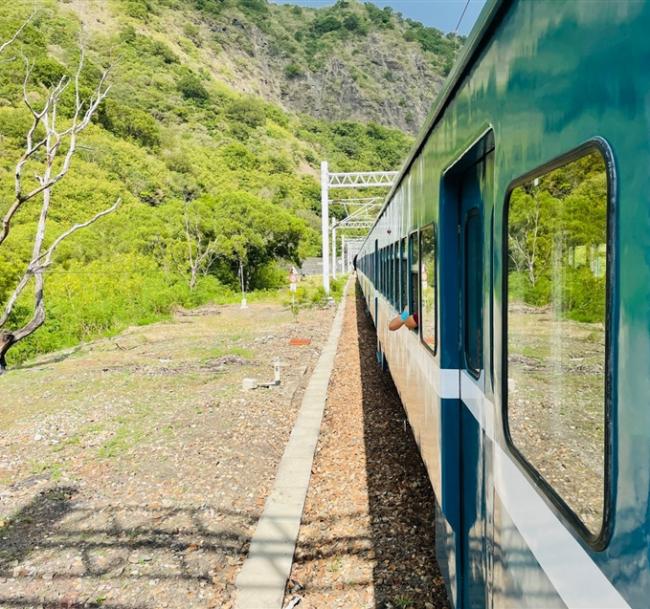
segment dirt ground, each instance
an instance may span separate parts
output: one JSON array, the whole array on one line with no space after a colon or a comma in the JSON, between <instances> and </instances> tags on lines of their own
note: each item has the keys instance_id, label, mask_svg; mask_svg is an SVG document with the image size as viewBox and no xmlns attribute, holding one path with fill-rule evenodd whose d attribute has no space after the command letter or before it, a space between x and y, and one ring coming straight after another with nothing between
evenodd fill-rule
<instances>
[{"instance_id":1,"label":"dirt ground","mask_svg":"<svg viewBox=\"0 0 650 609\"><path fill-rule=\"evenodd\" d=\"M405 429L402 407L389 375L380 371L375 358L376 337L364 310L363 299L350 290L343 330L338 349L293 568L286 599L301 596L300 609L372 609L447 609L446 592L434 558L434 500L433 493L410 430Z\"/></svg>"},{"instance_id":2,"label":"dirt ground","mask_svg":"<svg viewBox=\"0 0 650 609\"><path fill-rule=\"evenodd\" d=\"M0 377L0 609L21 608L193 609L229 606L235 576L243 560L300 402L301 390L329 332L334 309L302 311L298 324L278 305L253 305L247 310L227 306L178 316L173 321L129 330L122 335L49 356ZM271 381L276 356L283 362L281 387L244 392L240 387L244 376ZM307 337L313 341L308 346L289 346L290 337Z\"/></svg>"}]
</instances>

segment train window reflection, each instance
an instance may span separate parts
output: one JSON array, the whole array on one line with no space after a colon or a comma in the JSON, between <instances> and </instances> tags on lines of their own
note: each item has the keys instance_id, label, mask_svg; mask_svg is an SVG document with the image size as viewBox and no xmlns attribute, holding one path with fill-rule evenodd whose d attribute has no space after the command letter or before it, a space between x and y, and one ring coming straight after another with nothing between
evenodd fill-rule
<instances>
[{"instance_id":1,"label":"train window reflection","mask_svg":"<svg viewBox=\"0 0 650 609\"><path fill-rule=\"evenodd\" d=\"M508 260L507 295L507 423L512 444L579 519L592 537L602 530L605 499L605 466L607 211L608 192L606 164L600 151L594 150L577 159L523 184L512 191L509 201L507 223Z\"/></svg>"},{"instance_id":2,"label":"train window reflection","mask_svg":"<svg viewBox=\"0 0 650 609\"><path fill-rule=\"evenodd\" d=\"M437 298L436 293L437 273L436 266L437 250L435 225L431 224L420 230L420 296L421 300L420 317L421 336L423 343L435 353L437 342Z\"/></svg>"}]
</instances>

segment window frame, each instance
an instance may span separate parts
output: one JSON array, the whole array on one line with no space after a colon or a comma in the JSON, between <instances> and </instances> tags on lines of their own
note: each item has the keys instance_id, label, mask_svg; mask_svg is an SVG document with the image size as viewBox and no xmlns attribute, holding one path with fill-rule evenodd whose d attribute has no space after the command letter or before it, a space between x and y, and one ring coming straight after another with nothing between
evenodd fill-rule
<instances>
[{"instance_id":1,"label":"window frame","mask_svg":"<svg viewBox=\"0 0 650 609\"><path fill-rule=\"evenodd\" d=\"M399 242L399 260L398 264L399 278L399 310L401 313L408 304L409 295L408 292L408 275L409 271L408 264L408 237L402 237Z\"/></svg>"},{"instance_id":2,"label":"window frame","mask_svg":"<svg viewBox=\"0 0 650 609\"><path fill-rule=\"evenodd\" d=\"M387 262L388 271L387 276L388 280L387 291L387 298L392 307L393 304L393 280L394 278L392 262L393 264L393 247L392 243L388 245Z\"/></svg>"},{"instance_id":3,"label":"window frame","mask_svg":"<svg viewBox=\"0 0 650 609\"><path fill-rule=\"evenodd\" d=\"M501 243L501 261L508 260L508 218L512 192L518 187L579 159L594 151L600 153L604 162L607 181L606 273L605 296L605 335L604 390L603 500L602 521L599 531L592 533L569 505L516 446L510 433L508 411L508 268L502 264L501 315L501 376L500 380L502 400L501 411L504 436L507 449L532 480L535 485L560 513L571 528L595 551L602 551L607 547L613 530L612 507L612 482L615 478L615 464L612 458L613 399L616 389L615 351L612 347L611 340L616 333L614 309L616 254L616 213L617 183L614 157L612 149L604 138L594 137L566 153L558 156L511 181L505 192L502 220Z\"/></svg>"},{"instance_id":4,"label":"window frame","mask_svg":"<svg viewBox=\"0 0 650 609\"><path fill-rule=\"evenodd\" d=\"M407 292L408 305L410 314L418 313L418 319L419 321L420 298L420 290L419 279L420 275L419 252L419 229L415 229L408 234L407 241L407 279L408 283ZM417 281L415 298L415 302L410 302L413 295L413 276L415 272L413 270L414 263L413 256L415 249L417 252ZM417 327L412 330L419 332L419 322Z\"/></svg>"},{"instance_id":5,"label":"window frame","mask_svg":"<svg viewBox=\"0 0 650 609\"><path fill-rule=\"evenodd\" d=\"M420 341L433 356L437 355L439 342L438 335L438 308L439 304L438 299L438 223L433 221L419 228L418 233L419 269L419 277L420 285L418 286L419 302L418 312L419 316L418 332ZM423 301L421 288L423 255L422 252L422 240L423 232L430 227L432 228L435 257L434 255L434 305L433 309L434 317L434 343L433 348L424 339L423 329L425 320L422 310Z\"/></svg>"},{"instance_id":6,"label":"window frame","mask_svg":"<svg viewBox=\"0 0 650 609\"><path fill-rule=\"evenodd\" d=\"M393 242L391 245L391 271L392 275L391 288L392 292L391 303L394 309L398 309L399 289L399 274L398 270L399 252L399 242Z\"/></svg>"},{"instance_id":7,"label":"window frame","mask_svg":"<svg viewBox=\"0 0 650 609\"><path fill-rule=\"evenodd\" d=\"M463 325L462 348L464 368L473 378L479 379L484 366L483 350L484 346L483 325L484 316L483 303L484 283L482 279L482 274L485 267L483 234L481 235L480 250L480 262L478 271L481 276L481 284L478 296L480 307L480 313L477 320L471 319L469 298L468 275L468 245L471 241L468 237L469 224L470 218L478 217L479 227L484 234L484 220L482 211L477 205L467 211L462 229L464 233L463 238L463 251L462 255L463 265L462 287L463 299ZM478 322L476 331L480 333L480 344L476 356L479 362L471 362L471 356L470 330L472 322Z\"/></svg>"}]
</instances>

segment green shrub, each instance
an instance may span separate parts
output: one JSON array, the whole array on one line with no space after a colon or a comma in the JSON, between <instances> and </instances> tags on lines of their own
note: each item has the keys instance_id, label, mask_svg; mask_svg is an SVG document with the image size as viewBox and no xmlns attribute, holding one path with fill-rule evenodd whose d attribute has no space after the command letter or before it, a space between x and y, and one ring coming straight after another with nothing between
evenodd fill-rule
<instances>
[{"instance_id":1,"label":"green shrub","mask_svg":"<svg viewBox=\"0 0 650 609\"><path fill-rule=\"evenodd\" d=\"M359 16L355 14L347 15L343 21L343 25L346 30L357 33L362 34L367 34L367 28Z\"/></svg>"},{"instance_id":2,"label":"green shrub","mask_svg":"<svg viewBox=\"0 0 650 609\"><path fill-rule=\"evenodd\" d=\"M160 143L160 129L156 120L149 114L137 108L131 108L109 98L102 105L97 115L98 121L102 126L116 135L134 140L148 147L157 147Z\"/></svg>"},{"instance_id":3,"label":"green shrub","mask_svg":"<svg viewBox=\"0 0 650 609\"><path fill-rule=\"evenodd\" d=\"M152 50L154 54L158 57L163 60L164 63L169 64L177 63L179 62L178 58L172 50L168 46L163 43L159 41L155 41L152 46Z\"/></svg>"},{"instance_id":4,"label":"green shrub","mask_svg":"<svg viewBox=\"0 0 650 609\"><path fill-rule=\"evenodd\" d=\"M38 59L33 66L31 76L33 80L49 88L55 86L61 79L67 75L67 71L64 66L54 59L48 57L44 57Z\"/></svg>"},{"instance_id":5,"label":"green shrub","mask_svg":"<svg viewBox=\"0 0 650 609\"><path fill-rule=\"evenodd\" d=\"M226 109L226 116L234 123L239 124L243 124L251 128L255 128L263 125L266 121L266 115L263 103L259 100L254 98L243 97L232 100Z\"/></svg>"},{"instance_id":6,"label":"green shrub","mask_svg":"<svg viewBox=\"0 0 650 609\"><path fill-rule=\"evenodd\" d=\"M313 21L312 28L313 32L317 35L321 35L341 29L342 25L338 19L332 15L324 14L319 16Z\"/></svg>"},{"instance_id":7,"label":"green shrub","mask_svg":"<svg viewBox=\"0 0 650 609\"><path fill-rule=\"evenodd\" d=\"M367 1L364 5L369 19L376 25L386 27L391 21L392 12L388 6L383 10L379 8L375 5Z\"/></svg>"},{"instance_id":8,"label":"green shrub","mask_svg":"<svg viewBox=\"0 0 650 609\"><path fill-rule=\"evenodd\" d=\"M294 63L291 63L285 66L284 72L286 77L290 79L294 79L300 77L304 75L304 71L299 65Z\"/></svg>"},{"instance_id":9,"label":"green shrub","mask_svg":"<svg viewBox=\"0 0 650 609\"><path fill-rule=\"evenodd\" d=\"M177 87L178 89L185 99L192 100L199 103L206 102L209 98L209 94L208 92L201 82L198 77L193 74L185 74L178 82Z\"/></svg>"},{"instance_id":10,"label":"green shrub","mask_svg":"<svg viewBox=\"0 0 650 609\"><path fill-rule=\"evenodd\" d=\"M257 168L259 164L259 160L247 147L242 144L237 142L233 142L223 147L221 151L221 155L224 160L227 167L232 170L252 170Z\"/></svg>"},{"instance_id":11,"label":"green shrub","mask_svg":"<svg viewBox=\"0 0 650 609\"><path fill-rule=\"evenodd\" d=\"M129 0L122 4L124 12L129 16L139 20L146 21L154 8L148 0Z\"/></svg>"}]
</instances>

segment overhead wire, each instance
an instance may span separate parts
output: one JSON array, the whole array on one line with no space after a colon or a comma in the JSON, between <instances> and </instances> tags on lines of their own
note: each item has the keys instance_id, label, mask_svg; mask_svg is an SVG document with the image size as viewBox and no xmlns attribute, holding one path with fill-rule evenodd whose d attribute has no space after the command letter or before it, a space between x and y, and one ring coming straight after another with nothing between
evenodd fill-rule
<instances>
[{"instance_id":1,"label":"overhead wire","mask_svg":"<svg viewBox=\"0 0 650 609\"><path fill-rule=\"evenodd\" d=\"M466 2L458 21L458 22L454 31L455 36L457 34L463 19L465 15L470 2L470 0L466 0Z\"/></svg>"}]
</instances>

